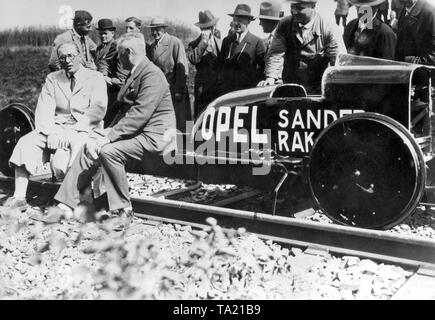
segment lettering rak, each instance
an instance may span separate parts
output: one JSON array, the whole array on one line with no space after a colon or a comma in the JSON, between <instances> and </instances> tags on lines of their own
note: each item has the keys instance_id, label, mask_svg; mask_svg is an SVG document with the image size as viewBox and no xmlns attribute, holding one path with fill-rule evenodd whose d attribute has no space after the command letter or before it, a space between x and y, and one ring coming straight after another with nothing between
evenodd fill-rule
<instances>
[{"instance_id":1,"label":"lettering rak","mask_svg":"<svg viewBox=\"0 0 435 320\"><path fill-rule=\"evenodd\" d=\"M364 112L363 110L342 109L337 112L326 109L318 109L314 110L308 109L297 109L292 117L290 117L289 110L284 109L279 112L279 120L278 125L279 129L277 133L278 139L277 147L280 152L297 152L308 153L314 145L315 138L315 134L317 134L331 123L341 117L355 113Z\"/></svg>"}]
</instances>

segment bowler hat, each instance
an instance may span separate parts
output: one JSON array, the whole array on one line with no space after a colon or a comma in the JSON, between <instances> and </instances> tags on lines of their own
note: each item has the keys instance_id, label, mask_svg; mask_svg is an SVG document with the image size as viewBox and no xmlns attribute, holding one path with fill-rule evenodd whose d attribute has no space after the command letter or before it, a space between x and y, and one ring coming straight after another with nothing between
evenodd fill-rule
<instances>
[{"instance_id":1,"label":"bowler hat","mask_svg":"<svg viewBox=\"0 0 435 320\"><path fill-rule=\"evenodd\" d=\"M75 10L75 15L73 21L77 23L87 23L91 22L93 18L91 14L88 12L84 10L77 10L76 12Z\"/></svg>"},{"instance_id":2,"label":"bowler hat","mask_svg":"<svg viewBox=\"0 0 435 320\"><path fill-rule=\"evenodd\" d=\"M168 26L165 22L163 18L159 17L157 17L152 19L149 25L147 25L145 26L151 28L160 27L166 27Z\"/></svg>"},{"instance_id":3,"label":"bowler hat","mask_svg":"<svg viewBox=\"0 0 435 320\"><path fill-rule=\"evenodd\" d=\"M111 30L113 31L117 29L115 28L117 27L113 26L113 23L111 19L103 18L98 21L98 26L96 29L100 31L107 30Z\"/></svg>"},{"instance_id":4,"label":"bowler hat","mask_svg":"<svg viewBox=\"0 0 435 320\"><path fill-rule=\"evenodd\" d=\"M210 10L205 10L204 12L200 11L199 14L199 22L198 22L194 24L200 28L208 28L213 26L216 25L216 24L219 19L214 17Z\"/></svg>"},{"instance_id":5,"label":"bowler hat","mask_svg":"<svg viewBox=\"0 0 435 320\"><path fill-rule=\"evenodd\" d=\"M350 4L351 4L355 6L375 6L380 4L388 0L348 0Z\"/></svg>"},{"instance_id":6,"label":"bowler hat","mask_svg":"<svg viewBox=\"0 0 435 320\"><path fill-rule=\"evenodd\" d=\"M232 17L236 16L248 18L251 20L255 20L255 18L251 13L251 9L249 5L245 4L238 4L235 9L235 10L233 14L227 14Z\"/></svg>"},{"instance_id":7,"label":"bowler hat","mask_svg":"<svg viewBox=\"0 0 435 320\"><path fill-rule=\"evenodd\" d=\"M281 9L281 4L275 1L267 1L261 3L260 6L259 18L261 19L270 20L279 20L283 17L284 13Z\"/></svg>"}]
</instances>

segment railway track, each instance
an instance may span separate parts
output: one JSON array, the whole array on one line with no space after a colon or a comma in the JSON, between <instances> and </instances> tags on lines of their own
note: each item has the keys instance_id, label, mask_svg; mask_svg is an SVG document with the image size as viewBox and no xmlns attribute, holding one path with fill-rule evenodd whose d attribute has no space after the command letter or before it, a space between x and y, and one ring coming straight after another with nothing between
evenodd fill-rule
<instances>
[{"instance_id":1,"label":"railway track","mask_svg":"<svg viewBox=\"0 0 435 320\"><path fill-rule=\"evenodd\" d=\"M435 296L435 241L420 239L414 237L392 234L385 231L372 230L329 224L324 224L285 217L233 209L224 207L244 200L259 193L257 192L237 195L231 198L216 202L212 205L195 204L166 198L192 190L201 184L197 184L187 188L166 192L162 192L149 196L131 198L136 217L149 220L155 223L159 222L184 225L205 229L210 228L205 219L210 217L215 218L220 226L226 228L245 228L248 232L256 235L263 239L271 240L285 246L302 248L308 254L321 256L330 253L339 256L356 256L362 259L369 259L379 262L398 265L414 270L414 274L403 288L393 298L400 298L412 296L416 291L420 295L426 292ZM30 184L30 193L38 194L43 193L47 195L54 194L59 186L58 183L47 182L47 176L41 176L33 179ZM0 176L0 187L4 190L12 190L14 182L12 178Z\"/></svg>"}]
</instances>

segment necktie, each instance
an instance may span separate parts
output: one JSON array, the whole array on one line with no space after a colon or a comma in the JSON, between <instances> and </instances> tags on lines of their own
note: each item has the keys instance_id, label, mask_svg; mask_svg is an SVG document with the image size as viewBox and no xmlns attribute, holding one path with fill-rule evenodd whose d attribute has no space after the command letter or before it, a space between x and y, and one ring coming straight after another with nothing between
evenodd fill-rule
<instances>
[{"instance_id":1,"label":"necktie","mask_svg":"<svg viewBox=\"0 0 435 320\"><path fill-rule=\"evenodd\" d=\"M70 80L71 80L70 85L71 92L73 92L76 82L74 75L71 75Z\"/></svg>"},{"instance_id":2,"label":"necktie","mask_svg":"<svg viewBox=\"0 0 435 320\"><path fill-rule=\"evenodd\" d=\"M86 44L85 36L81 36L80 40L82 45L83 50L86 62L88 62L88 56Z\"/></svg>"},{"instance_id":3,"label":"necktie","mask_svg":"<svg viewBox=\"0 0 435 320\"><path fill-rule=\"evenodd\" d=\"M240 42L239 43L240 35L239 33L236 33L236 37L235 41L231 44L231 46L229 54L229 59L233 55L236 49Z\"/></svg>"}]
</instances>

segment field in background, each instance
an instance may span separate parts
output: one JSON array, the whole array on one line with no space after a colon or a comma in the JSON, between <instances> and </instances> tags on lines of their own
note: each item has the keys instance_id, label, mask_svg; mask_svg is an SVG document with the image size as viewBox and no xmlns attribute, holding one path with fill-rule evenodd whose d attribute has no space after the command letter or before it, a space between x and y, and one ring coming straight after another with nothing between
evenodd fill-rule
<instances>
[{"instance_id":1,"label":"field in background","mask_svg":"<svg viewBox=\"0 0 435 320\"><path fill-rule=\"evenodd\" d=\"M22 103L32 108L35 108L38 97L45 78L49 71L48 69L49 47L36 47L25 46L21 47L0 48L0 108L10 103L15 102Z\"/></svg>"},{"instance_id":2,"label":"field in background","mask_svg":"<svg viewBox=\"0 0 435 320\"><path fill-rule=\"evenodd\" d=\"M48 73L48 61L52 43L56 35L64 31L56 27L28 27L26 28L0 31L0 108L12 103L22 103L33 109L36 107L37 100L45 78ZM188 25L181 22L171 21L167 29L168 33L176 36L182 40L186 47L189 42L197 37L199 33ZM190 64L188 82L188 87L192 99L193 96L193 84L195 68ZM119 20L114 23L117 27L116 32L118 36L124 32L123 21ZM147 42L151 42L152 39L148 29L144 27L142 29ZM89 36L98 44L98 36L96 30L93 30ZM143 19L145 25L149 23L150 19Z\"/></svg>"},{"instance_id":3,"label":"field in background","mask_svg":"<svg viewBox=\"0 0 435 320\"><path fill-rule=\"evenodd\" d=\"M25 46L51 46L56 35L66 31L55 26L47 27L37 27L31 26L22 28L8 29L0 31L0 47ZM167 32L181 39L186 46L188 43L199 35L199 30L190 25L180 21L173 20L168 22ZM142 18L143 24L142 31L147 42L152 42L150 31L144 26L149 24L152 18ZM113 21L116 28L116 37L125 32L124 21L119 19L114 19ZM89 36L97 43L99 43L97 31L95 29L97 22L93 21L94 27Z\"/></svg>"}]
</instances>

